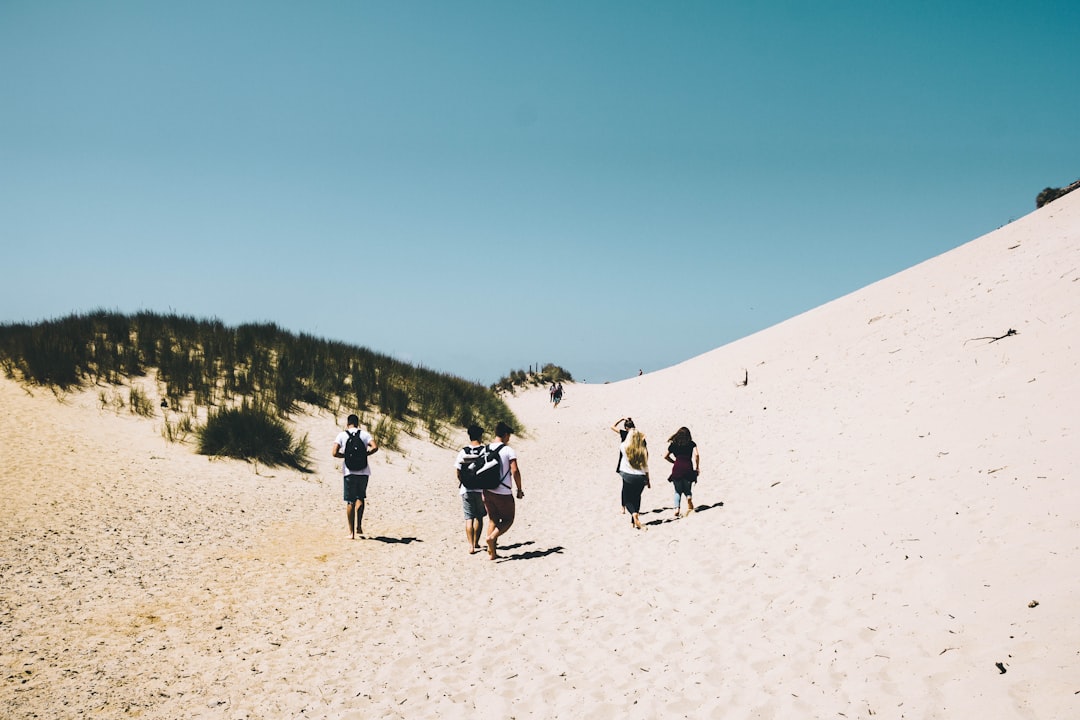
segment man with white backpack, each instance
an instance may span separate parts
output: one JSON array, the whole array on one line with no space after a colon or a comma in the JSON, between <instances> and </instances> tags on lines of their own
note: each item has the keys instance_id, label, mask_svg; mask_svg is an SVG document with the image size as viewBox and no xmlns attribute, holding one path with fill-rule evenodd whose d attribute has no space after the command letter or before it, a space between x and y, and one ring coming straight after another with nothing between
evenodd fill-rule
<instances>
[{"instance_id":1,"label":"man with white backpack","mask_svg":"<svg viewBox=\"0 0 1080 720\"><path fill-rule=\"evenodd\" d=\"M462 480L462 469L466 463L481 456L485 448L480 442L483 436L483 429L475 424L471 424L467 430L470 444L460 449L455 462L455 468L459 482L459 493L461 497L466 526L465 530L470 554L476 553L480 548L480 540L482 536L484 519L486 512L483 500L483 489L466 487Z\"/></svg>"}]
</instances>

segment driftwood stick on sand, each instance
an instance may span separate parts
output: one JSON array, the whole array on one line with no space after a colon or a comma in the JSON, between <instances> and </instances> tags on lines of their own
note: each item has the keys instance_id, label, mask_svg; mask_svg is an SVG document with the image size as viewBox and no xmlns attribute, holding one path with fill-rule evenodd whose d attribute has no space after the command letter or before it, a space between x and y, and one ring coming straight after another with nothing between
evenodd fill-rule
<instances>
[{"instance_id":1,"label":"driftwood stick on sand","mask_svg":"<svg viewBox=\"0 0 1080 720\"><path fill-rule=\"evenodd\" d=\"M1007 337L1013 336L1019 334L1016 330L1010 328L1005 334L997 337L990 336L967 339L965 343L983 339L988 340L992 343Z\"/></svg>"}]
</instances>

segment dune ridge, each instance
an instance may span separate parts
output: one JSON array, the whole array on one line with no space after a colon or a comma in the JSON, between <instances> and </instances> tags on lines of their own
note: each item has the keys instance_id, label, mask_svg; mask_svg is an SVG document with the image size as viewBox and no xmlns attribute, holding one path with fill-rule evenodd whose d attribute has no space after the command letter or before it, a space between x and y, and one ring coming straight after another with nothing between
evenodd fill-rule
<instances>
[{"instance_id":1,"label":"dune ridge","mask_svg":"<svg viewBox=\"0 0 1080 720\"><path fill-rule=\"evenodd\" d=\"M276 718L280 717L753 718L1062 718L1080 715L1079 634L1072 617L1080 599L1077 411L1080 284L1080 195L1074 193L973 242L773 327L665 370L609 385L571 385L556 411L541 388L508 399L529 434L515 440L527 493L498 563L467 554L451 464L455 451L406 438L403 454L376 454L364 541L347 541L338 471L328 451L340 419L321 412L298 419L317 453L314 475L206 459L161 439L160 423L100 409L92 389L63 398L0 379L0 495L6 512L0 515L0 714L6 717ZM643 501L644 532L634 531L620 510L613 420L630 414L650 440L652 484ZM694 516L675 520L662 456L667 437L682 424L691 427L703 455Z\"/></svg>"}]
</instances>

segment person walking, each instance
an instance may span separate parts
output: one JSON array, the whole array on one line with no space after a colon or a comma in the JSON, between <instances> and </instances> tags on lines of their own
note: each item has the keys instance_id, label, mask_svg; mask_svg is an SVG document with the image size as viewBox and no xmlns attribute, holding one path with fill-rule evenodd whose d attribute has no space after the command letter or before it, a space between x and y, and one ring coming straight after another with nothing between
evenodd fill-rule
<instances>
[{"instance_id":1,"label":"person walking","mask_svg":"<svg viewBox=\"0 0 1080 720\"><path fill-rule=\"evenodd\" d=\"M496 426L495 435L501 447L498 451L502 482L496 488L483 490L483 500L489 520L489 530L486 540L490 560L498 559L497 548L498 539L507 532L514 522L516 514L515 497L511 483L516 484L516 496L519 500L524 498L521 476L515 451L509 445L513 429L506 423L500 421ZM492 447L496 444L492 443L488 447Z\"/></svg>"},{"instance_id":2,"label":"person walking","mask_svg":"<svg viewBox=\"0 0 1080 720\"><path fill-rule=\"evenodd\" d=\"M627 438L620 444L620 469L619 473L622 478L622 503L626 511L631 514L632 525L637 529L642 529L639 518L641 498L644 489L651 486L648 467L648 453L643 433L631 426Z\"/></svg>"},{"instance_id":3,"label":"person walking","mask_svg":"<svg viewBox=\"0 0 1080 720\"><path fill-rule=\"evenodd\" d=\"M364 537L362 526L368 483L371 473L371 469L367 458L378 450L378 446L372 435L365 429L361 427L359 417L355 414L349 414L346 429L338 434L334 442L332 453L333 457L342 459L343 482L350 538Z\"/></svg>"},{"instance_id":4,"label":"person walking","mask_svg":"<svg viewBox=\"0 0 1080 720\"><path fill-rule=\"evenodd\" d=\"M455 467L459 481L459 493L461 497L465 521L465 532L469 548L469 553L474 555L480 548L480 540L483 530L484 518L486 514L483 498L482 490L468 488L460 484L461 470L464 464L481 454L484 446L480 443L484 430L475 423L466 428L470 443L459 451L455 463Z\"/></svg>"},{"instance_id":5,"label":"person walking","mask_svg":"<svg viewBox=\"0 0 1080 720\"><path fill-rule=\"evenodd\" d=\"M635 426L634 421L629 417L620 418L612 424L610 429L620 435L620 444L626 440L630 432ZM617 466L617 473L621 469Z\"/></svg>"},{"instance_id":6,"label":"person walking","mask_svg":"<svg viewBox=\"0 0 1080 720\"><path fill-rule=\"evenodd\" d=\"M681 503L681 496L685 495L687 502L687 514L693 513L692 487L697 481L700 470L700 458L697 446L693 440L689 429L684 426L669 438L669 446L664 458L673 465L669 481L673 483L675 511L675 517L680 517Z\"/></svg>"},{"instance_id":7,"label":"person walking","mask_svg":"<svg viewBox=\"0 0 1080 720\"><path fill-rule=\"evenodd\" d=\"M618 433L620 437L620 446L625 442L630 432L635 426L631 417L619 418L619 419L613 423L610 429L614 432ZM615 472L621 476L621 472L623 459L623 452L621 446ZM626 512L625 504L622 509L624 515Z\"/></svg>"}]
</instances>

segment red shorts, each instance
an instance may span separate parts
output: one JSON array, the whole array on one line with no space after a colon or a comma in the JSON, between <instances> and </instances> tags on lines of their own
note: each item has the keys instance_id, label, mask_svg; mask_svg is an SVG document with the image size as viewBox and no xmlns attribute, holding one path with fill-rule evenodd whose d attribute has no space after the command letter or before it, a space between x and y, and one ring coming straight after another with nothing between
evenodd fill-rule
<instances>
[{"instance_id":1,"label":"red shorts","mask_svg":"<svg viewBox=\"0 0 1080 720\"><path fill-rule=\"evenodd\" d=\"M497 494L485 491L483 494L485 508L490 521L498 525L506 523L512 523L515 518L515 503L514 496L510 494Z\"/></svg>"}]
</instances>

